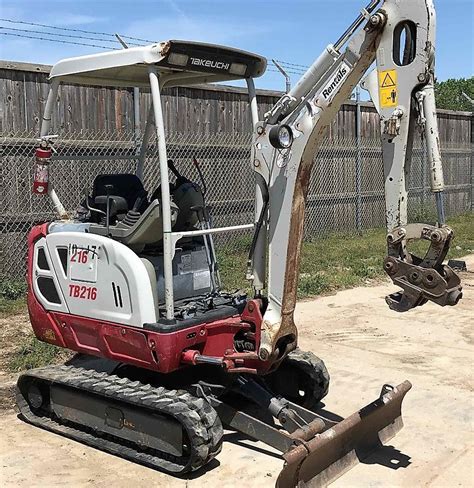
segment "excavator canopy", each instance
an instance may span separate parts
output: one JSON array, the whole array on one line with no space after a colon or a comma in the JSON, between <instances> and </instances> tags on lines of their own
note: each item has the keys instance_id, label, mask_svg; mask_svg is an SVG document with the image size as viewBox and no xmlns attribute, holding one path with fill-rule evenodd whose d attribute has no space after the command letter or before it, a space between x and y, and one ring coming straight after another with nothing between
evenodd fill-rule
<instances>
[{"instance_id":1,"label":"excavator canopy","mask_svg":"<svg viewBox=\"0 0 474 488\"><path fill-rule=\"evenodd\" d=\"M70 82L102 86L106 85L131 87L136 86L149 86L148 66L155 66L164 86L178 86L227 81L259 77L265 73L267 63L265 58L256 54L224 46L177 40L170 40L146 46L119 50L61 60L53 66L50 75L51 80L58 79L62 81L66 78Z\"/></svg>"}]
</instances>

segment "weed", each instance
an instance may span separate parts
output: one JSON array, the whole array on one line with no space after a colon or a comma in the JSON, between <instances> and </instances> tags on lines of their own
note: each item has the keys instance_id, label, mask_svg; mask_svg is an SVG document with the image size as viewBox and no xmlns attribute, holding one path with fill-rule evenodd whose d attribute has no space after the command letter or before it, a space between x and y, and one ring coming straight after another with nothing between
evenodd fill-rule
<instances>
[{"instance_id":1,"label":"weed","mask_svg":"<svg viewBox=\"0 0 474 488\"><path fill-rule=\"evenodd\" d=\"M0 283L0 299L9 300L17 300L26 296L27 286L26 281L22 280L18 280L14 281L2 279Z\"/></svg>"},{"instance_id":2,"label":"weed","mask_svg":"<svg viewBox=\"0 0 474 488\"><path fill-rule=\"evenodd\" d=\"M359 234L349 234L335 233L316 239L309 240L303 243L298 290L298 298L305 298L365 284L386 278L382 268L383 259L386 254L386 233L384 229L371 229ZM243 289L249 292L251 287L245 276L248 248L251 240L239 239L220 250L218 257L224 287L229 290ZM457 258L474 252L474 214L470 213L449 219L448 224L455 230L455 238L452 244L448 258ZM421 241L409 245L410 252L423 256L429 243Z\"/></svg>"},{"instance_id":3,"label":"weed","mask_svg":"<svg viewBox=\"0 0 474 488\"><path fill-rule=\"evenodd\" d=\"M16 372L41 367L60 362L70 356L70 353L66 350L50 344L42 342L37 339L33 336L29 336L28 338L24 339L17 350L13 354L8 363L8 369L13 372Z\"/></svg>"},{"instance_id":4,"label":"weed","mask_svg":"<svg viewBox=\"0 0 474 488\"><path fill-rule=\"evenodd\" d=\"M10 316L21 312L24 310L26 297L27 285L25 281L21 280L10 280L0 279L0 317Z\"/></svg>"},{"instance_id":5,"label":"weed","mask_svg":"<svg viewBox=\"0 0 474 488\"><path fill-rule=\"evenodd\" d=\"M7 300L0 297L0 318L18 314L24 312L26 305L25 299L23 298L15 300Z\"/></svg>"},{"instance_id":6,"label":"weed","mask_svg":"<svg viewBox=\"0 0 474 488\"><path fill-rule=\"evenodd\" d=\"M312 295L325 293L331 290L331 284L330 280L322 274L318 273L313 275L300 275L298 286L298 296L301 298L307 297Z\"/></svg>"}]
</instances>

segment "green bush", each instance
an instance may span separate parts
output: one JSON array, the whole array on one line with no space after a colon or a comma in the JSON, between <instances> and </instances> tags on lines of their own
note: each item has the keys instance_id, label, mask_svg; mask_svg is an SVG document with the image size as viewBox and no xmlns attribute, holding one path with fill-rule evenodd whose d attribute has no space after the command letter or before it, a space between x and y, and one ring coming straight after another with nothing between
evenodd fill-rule
<instances>
[{"instance_id":1,"label":"green bush","mask_svg":"<svg viewBox=\"0 0 474 488\"><path fill-rule=\"evenodd\" d=\"M328 278L321 274L315 274L313 275L301 275L298 284L298 296L301 298L318 295L325 293L331 290L331 284Z\"/></svg>"},{"instance_id":2,"label":"green bush","mask_svg":"<svg viewBox=\"0 0 474 488\"><path fill-rule=\"evenodd\" d=\"M19 281L21 280L16 281L2 280L0 283L0 298L6 300L17 300L25 297L27 290L27 285L26 281Z\"/></svg>"}]
</instances>

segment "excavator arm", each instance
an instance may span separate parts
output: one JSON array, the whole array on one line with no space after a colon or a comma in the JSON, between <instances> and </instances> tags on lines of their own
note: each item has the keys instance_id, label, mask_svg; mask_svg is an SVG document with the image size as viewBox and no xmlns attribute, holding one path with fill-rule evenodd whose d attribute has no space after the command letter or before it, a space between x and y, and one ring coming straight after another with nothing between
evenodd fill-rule
<instances>
[{"instance_id":1,"label":"excavator arm","mask_svg":"<svg viewBox=\"0 0 474 488\"><path fill-rule=\"evenodd\" d=\"M306 198L315 154L340 107L375 61L378 66L364 81L380 114L384 163L388 253L383 267L395 283L404 290L386 298L391 308L398 311L408 310L429 300L442 305L455 305L461 296L460 280L451 269L442 265L454 232L445 225L442 201L443 180L434 97L435 10L431 0L373 0L335 44L329 45L292 90L281 98L255 127L252 151L252 163L257 175L257 189L256 230L249 260L249 274L258 297L267 280L268 306L264 316L259 354L262 360L277 361L296 345L297 333L293 317L295 307ZM421 224L407 224L407 200L406 177L409 168L414 132L417 125L422 128L426 138L431 174L432 189L436 196L439 224L432 226ZM407 252L407 240L428 239L431 245L424 259L419 258ZM268 251L268 274L265 267L267 247Z\"/></svg>"},{"instance_id":2,"label":"excavator arm","mask_svg":"<svg viewBox=\"0 0 474 488\"><path fill-rule=\"evenodd\" d=\"M362 86L368 90L380 115L385 184L388 255L384 262L384 268L394 283L404 290L385 297L388 304L394 311L403 312L424 304L429 300L443 306L457 304L462 295L459 277L448 267L443 265L454 232L445 223L443 200L444 182L437 122L434 86L436 16L432 1L427 0L424 9L416 6L425 2L411 2L406 5L393 2L384 7L388 20L377 51L377 68L363 82ZM431 189L435 196L438 218L437 226L417 223L408 224L406 180L411 161L414 133L417 128L425 139L430 173ZM429 247L424 257L419 257L409 252L407 243L420 239L428 241Z\"/></svg>"}]
</instances>

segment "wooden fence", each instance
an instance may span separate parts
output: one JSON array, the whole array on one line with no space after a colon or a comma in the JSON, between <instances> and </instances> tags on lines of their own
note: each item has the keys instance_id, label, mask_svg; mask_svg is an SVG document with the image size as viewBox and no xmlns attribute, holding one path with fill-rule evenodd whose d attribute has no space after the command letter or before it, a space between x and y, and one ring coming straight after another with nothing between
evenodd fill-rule
<instances>
[{"instance_id":1,"label":"wooden fence","mask_svg":"<svg viewBox=\"0 0 474 488\"><path fill-rule=\"evenodd\" d=\"M246 90L232 87L204 85L191 88L173 88L164 94L164 110L168 135L169 154L186 174L192 174L191 158L197 154L209 183L208 200L212 206L216 225L248 223L253 212L253 173L249 168L251 123ZM340 110L316 158L309 193L305 228L308 238L330 231L348 231L384 225L384 199L379 126L379 119L372 103L361 103L361 120L360 141L356 143L356 103L348 101ZM48 93L48 66L6 62L0 62L0 138L2 154L0 165L0 276L22 275L23 271L26 233L33 223L52 217L48 199L30 195L33 146L39 133L43 107ZM61 87L58 96L58 110L54 112L52 132L60 134L61 138L57 145L62 159L53 165L53 180L62 200L70 211L74 209L84 188L91 185L97 172L133 171L135 148L133 109L133 90L66 85ZM438 115L446 183L445 199L448 216L472 210L473 201L473 154L474 126L472 114L440 110ZM412 176L409 181L411 217L415 221L433 211L432 198L429 194L426 162L419 138L415 145ZM261 113L267 110L282 96L280 92L258 91ZM140 95L141 123L145 121L150 99L149 93L143 91ZM157 182L156 170L148 178L148 188L153 189ZM125 157L119 164L110 160L110 154L121 154ZM100 160L89 160L90 155L99 156Z\"/></svg>"},{"instance_id":2,"label":"wooden fence","mask_svg":"<svg viewBox=\"0 0 474 488\"><path fill-rule=\"evenodd\" d=\"M176 87L164 91L163 101L166 126L168 133L199 133L203 134L234 133L249 133L251 126L246 90L218 85L201 85L193 88ZM134 130L132 89L90 87L75 85L66 85L61 87L58 97L58 109L53 116L52 131L57 132L75 132L85 129L96 133ZM0 132L39 131L42 112L49 88L48 77L51 66L0 61ZM438 110L441 145L469 146L474 141L473 113ZM347 102L341 109L330 129L330 136L348 139L356 136L356 102ZM362 103L361 138L378 138L380 134L378 116L372 103ZM258 97L262 114L282 96L281 92L258 90ZM141 120L144 125L150 100L150 93L142 92L140 96Z\"/></svg>"}]
</instances>

